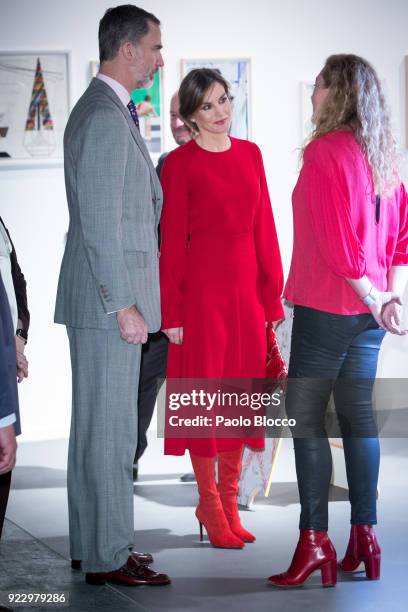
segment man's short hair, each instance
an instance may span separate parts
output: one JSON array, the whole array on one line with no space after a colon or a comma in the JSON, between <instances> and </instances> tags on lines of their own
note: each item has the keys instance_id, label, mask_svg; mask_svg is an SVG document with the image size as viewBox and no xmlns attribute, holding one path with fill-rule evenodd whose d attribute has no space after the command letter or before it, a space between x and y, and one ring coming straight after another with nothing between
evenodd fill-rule
<instances>
[{"instance_id":1,"label":"man's short hair","mask_svg":"<svg viewBox=\"0 0 408 612\"><path fill-rule=\"evenodd\" d=\"M121 45L125 42L130 41L137 44L143 36L147 34L150 22L160 25L160 21L153 14L133 5L127 4L108 9L100 21L98 34L100 63L114 59L118 52Z\"/></svg>"}]
</instances>

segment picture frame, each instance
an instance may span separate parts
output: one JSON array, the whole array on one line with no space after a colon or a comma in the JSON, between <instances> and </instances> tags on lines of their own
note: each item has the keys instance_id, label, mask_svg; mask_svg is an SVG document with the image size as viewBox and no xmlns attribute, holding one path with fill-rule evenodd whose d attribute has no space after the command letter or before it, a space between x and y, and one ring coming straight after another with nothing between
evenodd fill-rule
<instances>
[{"instance_id":1,"label":"picture frame","mask_svg":"<svg viewBox=\"0 0 408 612\"><path fill-rule=\"evenodd\" d=\"M201 68L207 68L218 69L226 80L230 83L232 96L234 96L232 122L230 132L231 136L248 140L251 136L251 94L250 90L251 62L249 58L207 58L203 59L181 59L181 77L186 76L192 69Z\"/></svg>"},{"instance_id":2,"label":"picture frame","mask_svg":"<svg viewBox=\"0 0 408 612\"><path fill-rule=\"evenodd\" d=\"M154 75L153 83L151 87L147 89L139 89L131 91L131 98L136 106L138 112L140 131L153 162L156 163L159 157L164 152L163 131L163 70L160 68ZM91 78L96 76L99 70L99 61L94 60L90 61L89 72Z\"/></svg>"},{"instance_id":3,"label":"picture frame","mask_svg":"<svg viewBox=\"0 0 408 612\"><path fill-rule=\"evenodd\" d=\"M136 89L131 92L131 98L136 106L139 120L140 131L153 162L156 163L159 156L164 152L163 131L163 71L161 68L154 74L152 87L145 89Z\"/></svg>"},{"instance_id":4,"label":"picture frame","mask_svg":"<svg viewBox=\"0 0 408 612\"><path fill-rule=\"evenodd\" d=\"M66 50L31 50L29 51L0 51L0 168L38 167L45 166L63 165L63 136L70 110L70 52Z\"/></svg>"}]
</instances>

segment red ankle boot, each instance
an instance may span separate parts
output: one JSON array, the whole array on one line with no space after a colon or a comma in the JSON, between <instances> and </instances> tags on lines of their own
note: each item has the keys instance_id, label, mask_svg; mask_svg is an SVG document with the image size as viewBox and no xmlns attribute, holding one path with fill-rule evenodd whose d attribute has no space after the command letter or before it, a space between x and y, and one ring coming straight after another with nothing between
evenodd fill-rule
<instances>
[{"instance_id":1,"label":"red ankle boot","mask_svg":"<svg viewBox=\"0 0 408 612\"><path fill-rule=\"evenodd\" d=\"M192 456L190 452L193 467L197 482L199 497L199 502L195 513L200 525L200 539L202 542L202 524L206 528L208 536L212 545L216 547L241 549L245 546L244 542L233 533L226 518L217 488L215 482L214 458Z\"/></svg>"},{"instance_id":2,"label":"red ankle boot","mask_svg":"<svg viewBox=\"0 0 408 612\"><path fill-rule=\"evenodd\" d=\"M341 570L345 572L355 572L363 561L365 567L366 577L370 580L378 580L380 577L381 555L381 549L379 545L373 529L371 525L352 525L351 528L349 541L345 556L342 561L340 561L338 565Z\"/></svg>"},{"instance_id":3,"label":"red ankle boot","mask_svg":"<svg viewBox=\"0 0 408 612\"><path fill-rule=\"evenodd\" d=\"M240 476L242 454L243 446L238 449L233 451L223 452L219 452L218 463L218 489L223 508L231 530L235 535L245 542L254 542L257 538L248 531L244 529L240 521L237 502L239 476Z\"/></svg>"},{"instance_id":4,"label":"red ankle boot","mask_svg":"<svg viewBox=\"0 0 408 612\"><path fill-rule=\"evenodd\" d=\"M316 570L321 570L322 585L327 587L336 585L337 579L337 567L336 552L326 532L313 530L304 530L300 529L300 537L291 564L288 570L281 574L271 576L268 578L269 582L275 586L282 587L295 587L302 586L309 576Z\"/></svg>"}]
</instances>

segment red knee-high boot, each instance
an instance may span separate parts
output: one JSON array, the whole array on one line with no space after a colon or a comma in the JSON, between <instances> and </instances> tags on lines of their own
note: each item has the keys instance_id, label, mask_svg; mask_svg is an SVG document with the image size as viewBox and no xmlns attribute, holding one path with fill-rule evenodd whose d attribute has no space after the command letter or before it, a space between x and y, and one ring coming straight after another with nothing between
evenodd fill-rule
<instances>
[{"instance_id":1,"label":"red knee-high boot","mask_svg":"<svg viewBox=\"0 0 408 612\"><path fill-rule=\"evenodd\" d=\"M202 540L202 524L206 528L209 539L212 545L216 547L227 548L244 548L244 542L233 533L230 528L223 509L215 481L215 463L214 458L202 457L195 456L190 453L193 468L196 477L199 495L199 502L195 513L200 525L200 540Z\"/></svg>"},{"instance_id":2,"label":"red knee-high boot","mask_svg":"<svg viewBox=\"0 0 408 612\"><path fill-rule=\"evenodd\" d=\"M378 580L380 577L381 553L381 549L379 545L373 529L371 525L351 525L350 537L345 557L338 564L340 569L345 572L355 572L362 562L365 564L366 577L371 580Z\"/></svg>"},{"instance_id":3,"label":"red knee-high boot","mask_svg":"<svg viewBox=\"0 0 408 612\"><path fill-rule=\"evenodd\" d=\"M254 542L257 538L252 534L244 529L240 521L237 502L238 484L241 469L242 449L242 445L239 449L232 451L220 452L218 458L218 489L225 515L228 521L231 531L242 540L245 542Z\"/></svg>"},{"instance_id":4,"label":"red knee-high boot","mask_svg":"<svg viewBox=\"0 0 408 612\"><path fill-rule=\"evenodd\" d=\"M321 571L322 582L323 586L334 586L337 581L337 567L336 552L326 532L314 530L308 530L300 529L300 537L290 567L286 572L269 577L269 582L278 587L291 587L302 586L307 579L314 571L319 570Z\"/></svg>"}]
</instances>

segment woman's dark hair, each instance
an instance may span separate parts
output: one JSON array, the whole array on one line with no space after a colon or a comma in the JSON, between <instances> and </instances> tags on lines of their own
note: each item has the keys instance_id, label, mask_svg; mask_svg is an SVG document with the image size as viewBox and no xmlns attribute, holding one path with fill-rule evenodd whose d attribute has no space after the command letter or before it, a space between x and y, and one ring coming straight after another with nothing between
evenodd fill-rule
<instances>
[{"instance_id":1,"label":"woman's dark hair","mask_svg":"<svg viewBox=\"0 0 408 612\"><path fill-rule=\"evenodd\" d=\"M230 100L232 100L229 84L218 69L201 68L191 70L184 78L181 83L178 93L180 104L180 108L179 113L188 126L197 131L196 125L191 125L191 117L202 104L206 93L215 83L221 84Z\"/></svg>"},{"instance_id":2,"label":"woman's dark hair","mask_svg":"<svg viewBox=\"0 0 408 612\"><path fill-rule=\"evenodd\" d=\"M133 5L127 4L108 9L100 21L98 34L99 46L100 63L114 59L118 52L120 47L124 42L129 41L137 44L143 36L147 34L150 22L160 25L160 21L152 14L144 10Z\"/></svg>"}]
</instances>

